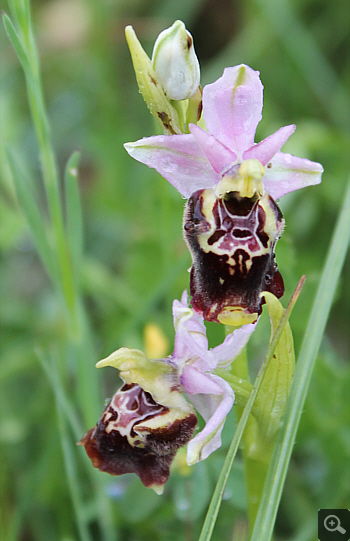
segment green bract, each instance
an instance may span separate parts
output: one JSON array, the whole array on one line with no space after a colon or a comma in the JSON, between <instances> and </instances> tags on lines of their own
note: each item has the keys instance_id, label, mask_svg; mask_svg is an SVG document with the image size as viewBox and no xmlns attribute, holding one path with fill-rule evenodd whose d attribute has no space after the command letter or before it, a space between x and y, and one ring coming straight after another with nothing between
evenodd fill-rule
<instances>
[{"instance_id":1,"label":"green bract","mask_svg":"<svg viewBox=\"0 0 350 541\"><path fill-rule=\"evenodd\" d=\"M294 373L295 361L293 338L289 322L285 326L282 333L270 362L267 367L257 398L259 406L255 411L258 423L259 436L264 439L269 440L273 439L279 429L281 418L285 411L291 385ZM284 308L275 296L265 291L263 295L265 299L270 317L271 327L271 341L285 312Z\"/></svg>"},{"instance_id":2,"label":"green bract","mask_svg":"<svg viewBox=\"0 0 350 541\"><path fill-rule=\"evenodd\" d=\"M131 56L139 89L151 113L163 129L165 134L179 134L183 132L180 126L178 113L167 97L161 85L158 81L150 59L142 47L132 27L127 25L125 33Z\"/></svg>"}]
</instances>

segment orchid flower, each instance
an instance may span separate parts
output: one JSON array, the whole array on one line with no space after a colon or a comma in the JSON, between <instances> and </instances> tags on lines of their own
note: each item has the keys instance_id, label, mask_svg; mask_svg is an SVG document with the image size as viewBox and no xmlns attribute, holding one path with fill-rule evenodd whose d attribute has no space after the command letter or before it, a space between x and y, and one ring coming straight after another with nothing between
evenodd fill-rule
<instances>
[{"instance_id":1,"label":"orchid flower","mask_svg":"<svg viewBox=\"0 0 350 541\"><path fill-rule=\"evenodd\" d=\"M120 376L125 382L108 403L96 427L88 431L79 443L84 446L94 466L102 471L115 475L134 472L139 476L144 485L161 493L169 476L171 463L178 449L187 443L187 463L191 465L206 458L221 445L221 434L225 419L234 404L234 392L226 381L213 373L215 369L227 367L241 351L255 328L255 324L246 325L228 335L222 344L209 350L203 317L189 308L186 290L179 301L175 300L173 304L173 315L175 331L175 345L173 355L164 359L148 360L142 351L125 348L120 349L98 363L97 367L112 366L120 370ZM191 441L197 422L194 407L206 422L205 426Z\"/></svg>"},{"instance_id":2,"label":"orchid flower","mask_svg":"<svg viewBox=\"0 0 350 541\"><path fill-rule=\"evenodd\" d=\"M229 174L234 167L249 159L258 159L265 168L264 183L265 190L275 200L288 193L310 185L318 184L321 180L322 165L281 152L281 148L295 130L295 125L285 126L258 144L254 143L255 131L262 117L263 95L263 87L258 72L244 65L224 69L223 76L213 83L205 86L203 90L203 115L208 132L193 124L189 127L192 133L169 136L155 136L142 139L133 143L127 143L123 146L133 158L155 169L175 187L185 198L189 198L196 190L214 188L225 174Z\"/></svg>"},{"instance_id":3,"label":"orchid flower","mask_svg":"<svg viewBox=\"0 0 350 541\"><path fill-rule=\"evenodd\" d=\"M285 126L259 143L254 142L255 131L261 118L263 89L258 72L244 65L224 69L223 77L203 88L203 114L207 131L194 124L188 125L191 133L149 137L124 145L128 153L137 160L156 170L174 186L188 200L184 220L184 235L192 256L190 292L192 296L192 307L206 319L233 325L239 325L256 321L261 311L261 291L270 291L279 298L284 292L283 281L274 259L275 245L283 230L284 224L283 216L275 200L288 193L320 182L323 169L320 164L279 151L295 129L294 125Z\"/></svg>"}]
</instances>

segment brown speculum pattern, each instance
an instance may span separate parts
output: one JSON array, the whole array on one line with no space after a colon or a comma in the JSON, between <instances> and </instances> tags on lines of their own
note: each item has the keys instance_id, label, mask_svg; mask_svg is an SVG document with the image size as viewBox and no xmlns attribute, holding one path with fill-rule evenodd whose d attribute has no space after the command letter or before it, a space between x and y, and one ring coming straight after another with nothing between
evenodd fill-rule
<instances>
[{"instance_id":1,"label":"brown speculum pattern","mask_svg":"<svg viewBox=\"0 0 350 541\"><path fill-rule=\"evenodd\" d=\"M189 414L178 417L172 415L171 409L155 402L150 394L146 392L137 384L125 384L113 397L106 407L96 427L88 431L79 443L84 446L93 466L112 475L121 475L127 473L136 473L146 487L155 487L164 485L169 476L171 463L178 449L187 443L191 438L197 423L196 414Z\"/></svg>"},{"instance_id":2,"label":"brown speculum pattern","mask_svg":"<svg viewBox=\"0 0 350 541\"><path fill-rule=\"evenodd\" d=\"M218 197L213 189L197 190L187 202L184 215L184 235L192 256L190 287L193 308L207 320L225 323L222 315L233 310L248 316L252 323L262 311L260 293L264 291L270 291L279 299L284 293L283 279L277 268L274 252L275 245L283 230L284 222L282 214L276 202L267 194L262 195L255 193L253 197L242 197L238 191L228 192Z\"/></svg>"}]
</instances>

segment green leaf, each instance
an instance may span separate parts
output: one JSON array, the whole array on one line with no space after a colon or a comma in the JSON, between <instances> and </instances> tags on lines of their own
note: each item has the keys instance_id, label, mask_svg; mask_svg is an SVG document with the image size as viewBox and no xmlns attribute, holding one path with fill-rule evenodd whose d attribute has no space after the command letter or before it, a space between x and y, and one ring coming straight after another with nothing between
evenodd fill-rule
<instances>
[{"instance_id":1,"label":"green leaf","mask_svg":"<svg viewBox=\"0 0 350 541\"><path fill-rule=\"evenodd\" d=\"M40 212L36 201L32 192L33 191L25 174L11 150L7 149L6 155L9 163L9 168L15 188L19 204L25 217L40 257L45 268L53 283L57 285L59 280L57 270L57 265L54 254L49 242L47 233L48 225L44 220Z\"/></svg>"},{"instance_id":2,"label":"green leaf","mask_svg":"<svg viewBox=\"0 0 350 541\"><path fill-rule=\"evenodd\" d=\"M215 375L217 375L222 378L230 384L235 393L235 404L243 407L245 406L251 392L253 385L246 380L233 374L226 369L219 368L214 371ZM257 399L253 405L252 412L255 416L256 405L257 407Z\"/></svg>"},{"instance_id":3,"label":"green leaf","mask_svg":"<svg viewBox=\"0 0 350 541\"><path fill-rule=\"evenodd\" d=\"M3 13L3 19L5 30L8 36L11 43L15 50L22 67L26 74L30 73L30 63L27 55L24 49L23 45L15 28L11 20L6 13Z\"/></svg>"},{"instance_id":4,"label":"green leaf","mask_svg":"<svg viewBox=\"0 0 350 541\"><path fill-rule=\"evenodd\" d=\"M285 411L294 373L295 365L295 360L293 338L289 323L287 323L284 328L277 345L271 360L266 370L256 402L259 406L253 410L258 421L258 428L260 439L269 441L273 440L280 426L281 419ZM285 311L282 305L276 297L270 293L266 292L264 294L271 322L271 341L283 316Z\"/></svg>"},{"instance_id":5,"label":"green leaf","mask_svg":"<svg viewBox=\"0 0 350 541\"><path fill-rule=\"evenodd\" d=\"M300 419L303 409L314 365L328 318L337 284L349 245L350 225L350 185L349 185L339 217L334 232L311 313L305 333L297 363L296 370L281 431L278 438L268 472L260 505L252 536L251 541L270 540L272 536L277 513Z\"/></svg>"},{"instance_id":6,"label":"green leaf","mask_svg":"<svg viewBox=\"0 0 350 541\"><path fill-rule=\"evenodd\" d=\"M83 227L81 203L78 182L78 164L80 157L80 151L75 151L68 160L65 171L65 190L66 212L66 228L69 247L74 269L77 275L80 269L83 249Z\"/></svg>"}]
</instances>

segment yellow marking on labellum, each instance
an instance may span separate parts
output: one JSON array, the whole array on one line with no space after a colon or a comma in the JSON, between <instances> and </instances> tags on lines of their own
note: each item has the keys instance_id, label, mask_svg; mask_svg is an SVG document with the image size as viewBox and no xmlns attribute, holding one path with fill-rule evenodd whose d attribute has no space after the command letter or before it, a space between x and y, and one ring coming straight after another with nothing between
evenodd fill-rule
<instances>
[{"instance_id":1,"label":"yellow marking on labellum","mask_svg":"<svg viewBox=\"0 0 350 541\"><path fill-rule=\"evenodd\" d=\"M233 276L235 274L235 270L234 266L230 265L229 265L228 269L230 276ZM234 265L236 264L234 261Z\"/></svg>"},{"instance_id":2,"label":"yellow marking on labellum","mask_svg":"<svg viewBox=\"0 0 350 541\"><path fill-rule=\"evenodd\" d=\"M215 302L215 303L212 304L210 308L209 313L211 314L215 313L215 311L218 305L219 304Z\"/></svg>"},{"instance_id":3,"label":"yellow marking on labellum","mask_svg":"<svg viewBox=\"0 0 350 541\"><path fill-rule=\"evenodd\" d=\"M219 256L229 255L228 264L233 267L237 264L232 257L237 249L243 248L250 257L245 262L248 273L252 265L252 257L262 256L270 253L272 247L283 232L283 225L277 225L275 212L271 204L268 194L259 196L259 206L264 210L266 219L263 231L268 236L268 244L264 247L257 233L257 229L252 229L248 222L246 226L244 225L246 217L231 217L236 223L241 222L239 229L251 230L251 237L243 238L238 243L238 239L232 238L232 245L230 249L226 243L221 247L223 238L222 237L212 244L209 244L208 241L217 229L213 212L213 210L216 199L212 189L206 189L202 195L202 213L210 226L209 230L198 234L198 242L202 250L206 253L211 252ZM254 238L257 245L252 251L247 244ZM230 274L235 274L233 270Z\"/></svg>"},{"instance_id":4,"label":"yellow marking on labellum","mask_svg":"<svg viewBox=\"0 0 350 541\"><path fill-rule=\"evenodd\" d=\"M153 485L149 485L147 488L153 489L156 494L158 495L162 495L164 491L164 485L160 485L154 484Z\"/></svg>"},{"instance_id":5,"label":"yellow marking on labellum","mask_svg":"<svg viewBox=\"0 0 350 541\"><path fill-rule=\"evenodd\" d=\"M235 326L239 326L244 325L250 323L254 323L258 318L258 313L247 313L243 308L239 307L231 306L227 306L220 313L217 318L219 322L226 325Z\"/></svg>"},{"instance_id":6,"label":"yellow marking on labellum","mask_svg":"<svg viewBox=\"0 0 350 541\"><path fill-rule=\"evenodd\" d=\"M202 213L206 218L210 220L210 217L212 217L212 210L216 201L216 195L213 189L207 189L203 191L202 204Z\"/></svg>"},{"instance_id":7,"label":"yellow marking on labellum","mask_svg":"<svg viewBox=\"0 0 350 541\"><path fill-rule=\"evenodd\" d=\"M140 423L134 426L134 431L142 437L142 433L147 433L158 430L164 429L168 429L174 424L178 421L185 419L188 415L187 412L183 412L180 410L175 409L171 409L159 415L151 416Z\"/></svg>"}]
</instances>

